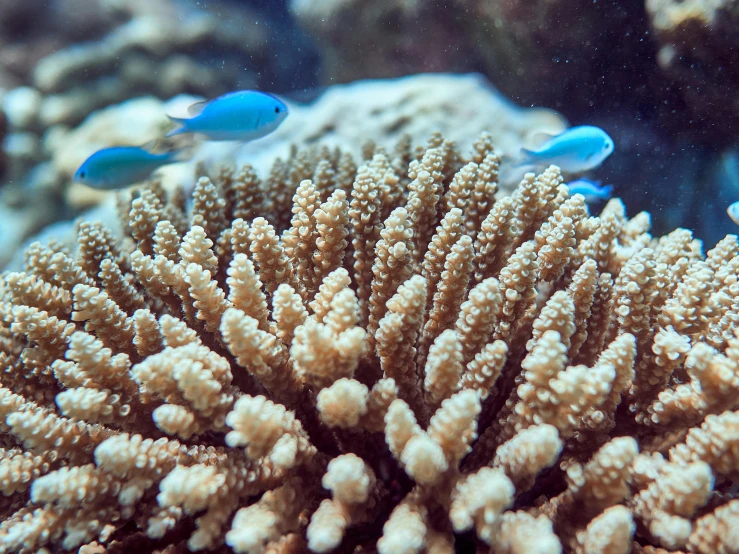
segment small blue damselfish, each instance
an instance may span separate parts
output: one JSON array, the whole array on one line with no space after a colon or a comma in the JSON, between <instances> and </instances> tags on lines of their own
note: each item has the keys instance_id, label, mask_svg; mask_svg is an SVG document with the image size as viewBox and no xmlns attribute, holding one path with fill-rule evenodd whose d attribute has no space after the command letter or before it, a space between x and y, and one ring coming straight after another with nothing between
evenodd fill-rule
<instances>
[{"instance_id":1,"label":"small blue damselfish","mask_svg":"<svg viewBox=\"0 0 739 554\"><path fill-rule=\"evenodd\" d=\"M193 104L188 111L194 117L188 118L177 118L169 116L171 120L181 126L167 133L167 137L186 133L196 133L204 135L207 139L217 141L251 141L265 136L276 130L288 115L288 108L281 100L267 93L251 90L246 90L229 93L209 101Z\"/></svg>"},{"instance_id":2,"label":"small blue damselfish","mask_svg":"<svg viewBox=\"0 0 739 554\"><path fill-rule=\"evenodd\" d=\"M611 198L613 190L613 185L607 185L601 186L599 181L592 181L583 178L567 183L571 195L580 194L584 196L586 202L591 203L603 200L607 200Z\"/></svg>"},{"instance_id":3,"label":"small blue damselfish","mask_svg":"<svg viewBox=\"0 0 739 554\"><path fill-rule=\"evenodd\" d=\"M119 189L146 180L155 170L164 165L183 161L183 151L177 151L162 153L152 153L143 147L131 146L119 146L101 149L90 156L80 167L74 175L74 181L82 183L92 188L104 190Z\"/></svg>"},{"instance_id":4,"label":"small blue damselfish","mask_svg":"<svg viewBox=\"0 0 739 554\"><path fill-rule=\"evenodd\" d=\"M557 165L562 171L570 173L579 173L599 166L614 150L614 143L610 136L600 128L592 126L576 126L553 138L536 150L521 149L523 159L516 165Z\"/></svg>"}]
</instances>

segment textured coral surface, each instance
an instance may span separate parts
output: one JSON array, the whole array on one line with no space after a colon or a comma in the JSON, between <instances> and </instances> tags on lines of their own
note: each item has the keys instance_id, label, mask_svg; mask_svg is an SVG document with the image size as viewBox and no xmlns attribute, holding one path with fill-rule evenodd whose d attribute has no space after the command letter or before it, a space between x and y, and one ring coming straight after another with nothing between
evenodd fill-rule
<instances>
[{"instance_id":1,"label":"textured coral surface","mask_svg":"<svg viewBox=\"0 0 739 554\"><path fill-rule=\"evenodd\" d=\"M102 223L80 222L77 251L34 243L27 251L24 271L3 273L0 283L0 551L179 552L213 549L240 552L479 552L518 553L736 552L739 458L739 281L739 243L730 235L704 256L701 243L683 228L654 239L646 212L628 219L620 200L611 200L599 216L591 216L581 195L570 196L556 166L525 178L511 196L496 194L499 159L485 134L468 154L436 134L423 149L403 139L392 152L368 144L361 160L328 148L294 152L260 179L250 166L198 178L190 206L181 190L168 194L155 182L119 199L124 236L116 237Z\"/></svg>"}]
</instances>

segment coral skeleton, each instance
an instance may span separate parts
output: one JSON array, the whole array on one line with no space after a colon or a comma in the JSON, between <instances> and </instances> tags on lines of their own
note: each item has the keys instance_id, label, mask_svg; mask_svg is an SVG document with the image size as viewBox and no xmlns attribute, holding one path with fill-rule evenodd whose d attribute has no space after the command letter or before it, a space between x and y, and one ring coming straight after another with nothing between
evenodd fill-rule
<instances>
[{"instance_id":1,"label":"coral skeleton","mask_svg":"<svg viewBox=\"0 0 739 554\"><path fill-rule=\"evenodd\" d=\"M81 222L76 251L34 243L26 250L24 270L0 276L0 552L175 552L221 550L256 554L303 552L451 553L457 551L524 553L736 552L739 523L739 242L731 234L706 254L687 229L652 238L648 213L628 219L620 199L611 200L598 216L591 215L581 195L570 196L557 167L527 176L509 197L497 191L498 158L490 134L482 135L468 156L437 134L422 148L402 139L394 150L368 143L360 160L330 149L295 150L261 180L251 168L198 171L191 209L181 193L152 182L120 198L122 237L98 223Z\"/></svg>"}]
</instances>

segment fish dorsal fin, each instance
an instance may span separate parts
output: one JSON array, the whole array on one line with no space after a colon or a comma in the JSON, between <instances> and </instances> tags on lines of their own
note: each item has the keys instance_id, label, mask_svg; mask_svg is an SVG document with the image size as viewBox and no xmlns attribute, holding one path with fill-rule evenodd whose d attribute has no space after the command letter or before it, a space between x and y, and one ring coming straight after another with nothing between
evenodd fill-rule
<instances>
[{"instance_id":1,"label":"fish dorsal fin","mask_svg":"<svg viewBox=\"0 0 739 554\"><path fill-rule=\"evenodd\" d=\"M188 107L188 114L193 117L200 115L205 108L210 102L209 100L205 100L193 104Z\"/></svg>"},{"instance_id":2,"label":"fish dorsal fin","mask_svg":"<svg viewBox=\"0 0 739 554\"><path fill-rule=\"evenodd\" d=\"M527 142L530 146L529 150L537 150L543 146L551 140L559 135L559 133L544 131L539 130L530 134L527 138Z\"/></svg>"}]
</instances>

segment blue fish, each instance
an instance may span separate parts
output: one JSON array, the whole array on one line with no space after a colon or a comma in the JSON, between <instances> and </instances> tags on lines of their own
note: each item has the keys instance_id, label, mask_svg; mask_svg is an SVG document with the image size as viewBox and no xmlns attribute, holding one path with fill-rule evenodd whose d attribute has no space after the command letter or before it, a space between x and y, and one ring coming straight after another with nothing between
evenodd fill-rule
<instances>
[{"instance_id":1,"label":"blue fish","mask_svg":"<svg viewBox=\"0 0 739 554\"><path fill-rule=\"evenodd\" d=\"M516 165L557 165L562 171L570 173L579 173L599 166L614 150L614 143L607 133L598 127L590 126L576 126L557 136L552 138L537 150L520 149L524 158Z\"/></svg>"},{"instance_id":2,"label":"blue fish","mask_svg":"<svg viewBox=\"0 0 739 554\"><path fill-rule=\"evenodd\" d=\"M571 195L580 194L585 197L586 202L591 203L603 200L607 200L611 198L613 190L613 185L608 185L600 186L600 181L591 181L583 178L567 183Z\"/></svg>"},{"instance_id":3,"label":"blue fish","mask_svg":"<svg viewBox=\"0 0 739 554\"><path fill-rule=\"evenodd\" d=\"M153 153L143 147L127 146L119 146L101 149L90 156L80 167L74 175L74 181L79 182L96 189L107 190L122 188L146 180L152 172L164 165L184 161L183 151L175 151L163 153Z\"/></svg>"},{"instance_id":4,"label":"blue fish","mask_svg":"<svg viewBox=\"0 0 739 554\"><path fill-rule=\"evenodd\" d=\"M274 131L288 115L288 108L281 100L269 94L252 90L229 93L209 101L197 103L189 107L189 113L193 116L189 119L170 117L171 120L182 126L169 132L168 137L185 133L198 133L206 136L210 140L221 141L249 141L263 137Z\"/></svg>"}]
</instances>

